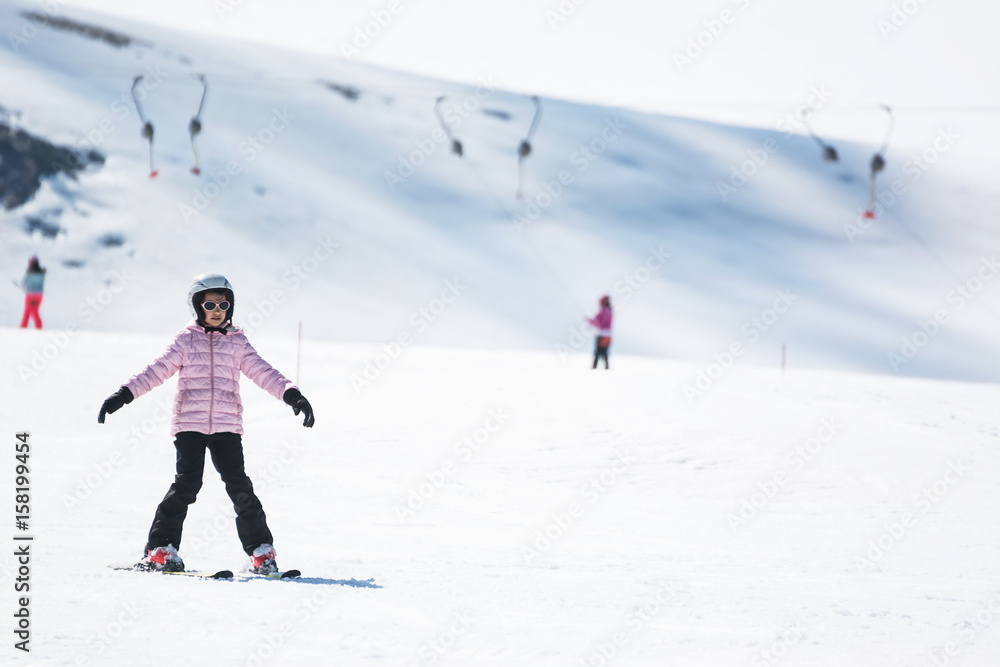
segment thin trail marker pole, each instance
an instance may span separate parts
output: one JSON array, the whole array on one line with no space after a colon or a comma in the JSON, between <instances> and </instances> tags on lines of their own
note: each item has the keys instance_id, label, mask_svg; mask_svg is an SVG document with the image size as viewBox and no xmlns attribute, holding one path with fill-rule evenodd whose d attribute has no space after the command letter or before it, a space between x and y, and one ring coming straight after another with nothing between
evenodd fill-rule
<instances>
[{"instance_id":1,"label":"thin trail marker pole","mask_svg":"<svg viewBox=\"0 0 1000 667\"><path fill-rule=\"evenodd\" d=\"M297 355L296 378L296 386L300 386L301 353L302 327L302 323L300 319L298 326L298 336Z\"/></svg>"}]
</instances>

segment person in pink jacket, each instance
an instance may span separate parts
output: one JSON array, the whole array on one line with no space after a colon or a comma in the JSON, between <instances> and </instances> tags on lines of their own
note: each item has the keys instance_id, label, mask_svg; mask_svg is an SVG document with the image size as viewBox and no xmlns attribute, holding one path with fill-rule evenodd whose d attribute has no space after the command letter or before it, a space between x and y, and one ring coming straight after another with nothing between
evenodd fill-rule
<instances>
[{"instance_id":1,"label":"person in pink jacket","mask_svg":"<svg viewBox=\"0 0 1000 667\"><path fill-rule=\"evenodd\" d=\"M312 407L296 387L257 353L241 329L232 324L235 301L234 289L224 275L202 274L195 279L188 293L188 304L195 319L177 334L165 353L136 375L105 401L99 413L98 422L103 424L106 416L160 385L177 372L179 379L174 403L171 431L177 453L175 479L156 511L140 566L144 569L183 571L184 565L178 553L184 520L202 485L206 449L223 481L236 511L236 529L244 550L251 558L251 572L263 574L277 573L272 536L261 504L245 471L242 444L242 404L239 392L239 380L241 372L264 390L292 407L295 415L304 414L303 426L312 427L315 421Z\"/></svg>"},{"instance_id":2,"label":"person in pink jacket","mask_svg":"<svg viewBox=\"0 0 1000 667\"><path fill-rule=\"evenodd\" d=\"M597 329L597 334L595 342L595 351L592 369L597 369L599 359L604 358L605 369L609 369L608 352L611 342L611 333L613 314L609 295L601 296L600 303L600 310L594 317L587 320L591 325Z\"/></svg>"}]
</instances>

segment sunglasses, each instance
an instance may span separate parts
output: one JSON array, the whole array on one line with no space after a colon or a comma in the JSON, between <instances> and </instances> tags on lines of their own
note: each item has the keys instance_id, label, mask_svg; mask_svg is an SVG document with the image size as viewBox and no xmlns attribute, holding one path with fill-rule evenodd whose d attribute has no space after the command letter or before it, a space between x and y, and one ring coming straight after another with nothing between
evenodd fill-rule
<instances>
[{"instance_id":1,"label":"sunglasses","mask_svg":"<svg viewBox=\"0 0 1000 667\"><path fill-rule=\"evenodd\" d=\"M201 304L203 309L208 312L214 311L218 307L222 311L228 311L231 304L227 301L216 302L210 301L206 301Z\"/></svg>"}]
</instances>

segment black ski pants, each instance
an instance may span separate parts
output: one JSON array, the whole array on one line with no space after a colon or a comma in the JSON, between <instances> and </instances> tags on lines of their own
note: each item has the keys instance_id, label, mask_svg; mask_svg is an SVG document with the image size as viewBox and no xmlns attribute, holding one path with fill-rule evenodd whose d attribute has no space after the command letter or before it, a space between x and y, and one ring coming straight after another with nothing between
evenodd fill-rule
<instances>
[{"instance_id":1,"label":"black ski pants","mask_svg":"<svg viewBox=\"0 0 1000 667\"><path fill-rule=\"evenodd\" d=\"M592 369L597 369L599 360L603 359L605 369L609 369L608 353L609 345L601 345L602 341L600 336L595 339L595 349Z\"/></svg>"},{"instance_id":2,"label":"black ski pants","mask_svg":"<svg viewBox=\"0 0 1000 667\"><path fill-rule=\"evenodd\" d=\"M194 502L202 485L206 450L210 451L213 464L219 473L236 512L236 529L244 550L249 556L260 544L273 544L261 503L254 493L252 483L245 472L241 435L227 432L208 435L196 432L184 431L177 434L174 442L176 450L176 473L174 481L158 507L150 530L146 551L171 544L180 549L183 523L187 515L189 505Z\"/></svg>"}]
</instances>

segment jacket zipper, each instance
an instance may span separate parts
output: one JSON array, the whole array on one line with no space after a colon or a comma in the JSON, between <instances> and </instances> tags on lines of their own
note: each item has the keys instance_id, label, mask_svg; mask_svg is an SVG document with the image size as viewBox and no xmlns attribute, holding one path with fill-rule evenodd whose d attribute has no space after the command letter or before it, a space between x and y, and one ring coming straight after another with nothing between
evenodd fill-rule
<instances>
[{"instance_id":1,"label":"jacket zipper","mask_svg":"<svg viewBox=\"0 0 1000 667\"><path fill-rule=\"evenodd\" d=\"M210 397L209 420L209 433L213 433L212 423L212 419L214 412L214 332L209 332L210 346Z\"/></svg>"}]
</instances>

